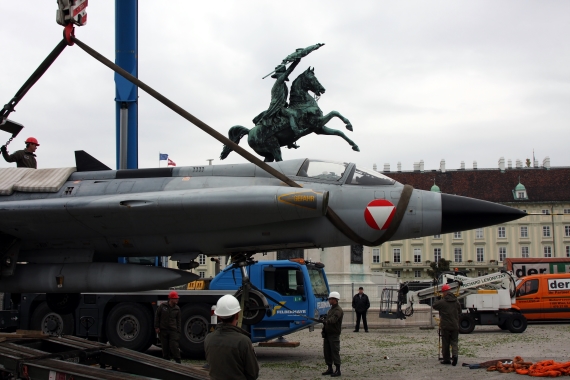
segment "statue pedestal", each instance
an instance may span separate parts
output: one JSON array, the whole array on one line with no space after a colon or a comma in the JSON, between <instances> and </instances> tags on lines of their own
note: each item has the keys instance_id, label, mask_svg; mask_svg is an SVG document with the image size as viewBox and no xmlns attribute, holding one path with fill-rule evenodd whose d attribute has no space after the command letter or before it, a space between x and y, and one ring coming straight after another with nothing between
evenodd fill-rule
<instances>
[{"instance_id":1,"label":"statue pedestal","mask_svg":"<svg viewBox=\"0 0 570 380\"><path fill-rule=\"evenodd\" d=\"M325 248L324 250L318 249L310 249L305 251L305 258L314 261L319 261L324 264L329 284L350 284L354 283L356 287L374 284L371 280L371 271L369 266L371 250L365 246L362 253L362 262L367 264L351 264L351 246L343 246L343 247Z\"/></svg>"}]
</instances>

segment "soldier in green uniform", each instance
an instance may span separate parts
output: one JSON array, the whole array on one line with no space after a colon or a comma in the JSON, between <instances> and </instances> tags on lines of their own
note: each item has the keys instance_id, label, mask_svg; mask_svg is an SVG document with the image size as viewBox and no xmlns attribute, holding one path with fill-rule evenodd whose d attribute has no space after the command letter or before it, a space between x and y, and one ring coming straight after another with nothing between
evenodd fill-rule
<instances>
[{"instance_id":1,"label":"soldier in green uniform","mask_svg":"<svg viewBox=\"0 0 570 380\"><path fill-rule=\"evenodd\" d=\"M323 327L322 331L324 356L328 369L321 375L331 375L331 377L336 377L341 376L340 365L341 365L340 352L340 337L342 326L343 314L343 310L338 304L341 295L337 292L331 292L329 296L329 302L332 308L328 311L326 319L323 322ZM334 362L335 369L334 373L332 366Z\"/></svg>"},{"instance_id":2,"label":"soldier in green uniform","mask_svg":"<svg viewBox=\"0 0 570 380\"><path fill-rule=\"evenodd\" d=\"M225 295L218 300L214 313L221 319L222 323L218 324L215 331L207 335L204 344L206 357L209 367L209 375L212 380L254 380L258 378L259 374L259 367L255 353L248 333L237 326L238 319L241 308L237 299L231 295Z\"/></svg>"},{"instance_id":3,"label":"soldier in green uniform","mask_svg":"<svg viewBox=\"0 0 570 380\"><path fill-rule=\"evenodd\" d=\"M159 336L162 346L163 358L167 360L173 358L177 363L181 363L181 359L179 347L179 342L181 331L181 311L178 305L179 297L176 291L170 291L168 302L159 305L156 311L155 321L154 323L156 332Z\"/></svg>"},{"instance_id":4,"label":"soldier in green uniform","mask_svg":"<svg viewBox=\"0 0 570 380\"><path fill-rule=\"evenodd\" d=\"M450 286L446 284L442 286L443 295L442 299L433 304L433 309L439 311L440 319L440 328L442 340L442 353L443 359L440 364L451 364L455 366L458 360L458 345L459 323L459 317L462 312L461 306L458 301L456 296L450 292ZM452 353L450 359L450 344Z\"/></svg>"},{"instance_id":5,"label":"soldier in green uniform","mask_svg":"<svg viewBox=\"0 0 570 380\"><path fill-rule=\"evenodd\" d=\"M7 150L7 148L4 144L0 149L2 153L3 158L8 162L17 162L17 167L30 168L37 169L37 165L36 156L34 153L39 145L40 145L35 137L30 137L25 141L26 145L26 148L22 150L19 150L14 153L10 155Z\"/></svg>"}]
</instances>

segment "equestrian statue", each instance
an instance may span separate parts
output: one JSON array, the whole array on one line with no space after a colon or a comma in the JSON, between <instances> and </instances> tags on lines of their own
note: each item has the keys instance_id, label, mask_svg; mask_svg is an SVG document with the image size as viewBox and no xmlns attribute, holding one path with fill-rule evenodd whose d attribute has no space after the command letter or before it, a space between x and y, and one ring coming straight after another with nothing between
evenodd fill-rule
<instances>
[{"instance_id":1,"label":"equestrian statue","mask_svg":"<svg viewBox=\"0 0 570 380\"><path fill-rule=\"evenodd\" d=\"M285 82L289 81L289 76L297 66L302 58L324 45L320 43L303 49L298 49L283 60L270 75L276 80L271 90L271 101L268 108L253 119L254 126L251 130L239 125L230 128L228 134L231 141L238 143L244 136L248 135L248 143L255 152L265 158L264 162L282 161L281 147L286 145L288 149L300 147L295 143L298 139L311 133L315 133L319 135L333 135L342 137L355 151L359 151L358 146L341 131L329 128L325 125L335 116L344 122L348 130L353 131L350 121L336 111L332 111L324 116L316 101L325 93L325 89L314 75L314 68L309 68L299 75L292 83L290 98L288 88ZM229 147L224 145L220 158L225 159L233 149ZM287 63L291 63L289 67L286 67ZM314 97L310 95L309 91L313 93Z\"/></svg>"}]
</instances>

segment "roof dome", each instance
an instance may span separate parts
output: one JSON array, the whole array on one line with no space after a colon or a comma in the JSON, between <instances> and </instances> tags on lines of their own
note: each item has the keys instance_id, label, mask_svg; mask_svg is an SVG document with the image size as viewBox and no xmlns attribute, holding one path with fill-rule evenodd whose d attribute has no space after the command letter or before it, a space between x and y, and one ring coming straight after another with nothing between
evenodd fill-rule
<instances>
[{"instance_id":1,"label":"roof dome","mask_svg":"<svg viewBox=\"0 0 570 380\"><path fill-rule=\"evenodd\" d=\"M526 190L525 186L523 185L519 182L519 184L515 187L515 191L522 191Z\"/></svg>"},{"instance_id":2,"label":"roof dome","mask_svg":"<svg viewBox=\"0 0 570 380\"><path fill-rule=\"evenodd\" d=\"M440 188L435 184L435 180L434 179L434 184L431 188L430 191L435 192L441 193Z\"/></svg>"}]
</instances>

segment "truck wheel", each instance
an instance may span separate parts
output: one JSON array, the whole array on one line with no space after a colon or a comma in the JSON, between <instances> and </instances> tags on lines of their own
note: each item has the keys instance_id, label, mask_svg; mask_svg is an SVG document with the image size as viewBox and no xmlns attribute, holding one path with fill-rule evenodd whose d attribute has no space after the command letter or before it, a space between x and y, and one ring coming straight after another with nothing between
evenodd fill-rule
<instances>
[{"instance_id":1,"label":"truck wheel","mask_svg":"<svg viewBox=\"0 0 570 380\"><path fill-rule=\"evenodd\" d=\"M137 303L120 303L113 308L109 314L106 325L106 334L110 344L118 347L122 347L141 352L146 351L152 344L152 340L154 332L154 326L152 316L149 310Z\"/></svg>"},{"instance_id":2,"label":"truck wheel","mask_svg":"<svg viewBox=\"0 0 570 380\"><path fill-rule=\"evenodd\" d=\"M469 334L470 333L474 330L475 326L475 321L473 317L473 316L468 313L462 313L460 317L459 318L459 333L465 334Z\"/></svg>"},{"instance_id":3,"label":"truck wheel","mask_svg":"<svg viewBox=\"0 0 570 380\"><path fill-rule=\"evenodd\" d=\"M205 354L204 347L204 341L209 330L211 309L205 306L186 305L182 308L181 321L181 328L182 332L179 344L181 349L185 354L193 356L202 356Z\"/></svg>"},{"instance_id":4,"label":"truck wheel","mask_svg":"<svg viewBox=\"0 0 570 380\"><path fill-rule=\"evenodd\" d=\"M521 333L525 331L527 326L527 320L522 314L514 313L508 320L506 326L511 333Z\"/></svg>"},{"instance_id":5,"label":"truck wheel","mask_svg":"<svg viewBox=\"0 0 570 380\"><path fill-rule=\"evenodd\" d=\"M49 335L69 335L73 334L74 328L74 318L72 314L66 314L62 315L51 311L46 301L40 304L39 304L32 314L31 318L30 327L33 330L38 330Z\"/></svg>"},{"instance_id":6,"label":"truck wheel","mask_svg":"<svg viewBox=\"0 0 570 380\"><path fill-rule=\"evenodd\" d=\"M506 321L502 323L497 326L502 330L506 330L508 329L507 325L507 321Z\"/></svg>"},{"instance_id":7,"label":"truck wheel","mask_svg":"<svg viewBox=\"0 0 570 380\"><path fill-rule=\"evenodd\" d=\"M253 325L258 323L262 321L265 316L265 309L250 310L246 307L243 313L243 323L249 325ZM249 307L255 308L259 308L259 307L263 308L264 305L262 301L256 294L250 293L248 299L249 297ZM241 295L238 295L237 299L241 302Z\"/></svg>"}]
</instances>

